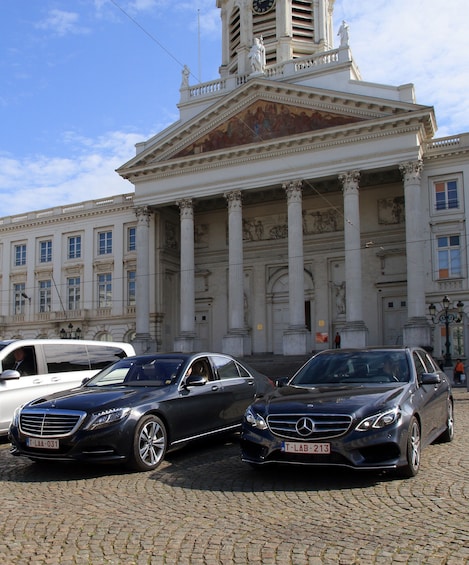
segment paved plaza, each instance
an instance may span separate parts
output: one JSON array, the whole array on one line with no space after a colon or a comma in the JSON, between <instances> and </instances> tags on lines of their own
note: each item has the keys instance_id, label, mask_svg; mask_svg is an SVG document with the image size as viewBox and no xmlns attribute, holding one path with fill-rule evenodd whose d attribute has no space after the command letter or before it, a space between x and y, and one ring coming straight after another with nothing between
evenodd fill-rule
<instances>
[{"instance_id":1,"label":"paved plaza","mask_svg":"<svg viewBox=\"0 0 469 565\"><path fill-rule=\"evenodd\" d=\"M469 392L458 388L455 392L456 437L452 444L433 445L425 450L420 474L412 480L397 480L385 475L288 467L257 472L240 462L238 440L213 442L170 454L160 468L153 472L137 474L115 467L68 465L37 465L26 459L11 457L8 443L0 443L0 564L5 565L110 565L160 565L276 564L287 565L349 565L388 564L457 565L469 563Z\"/></svg>"}]
</instances>

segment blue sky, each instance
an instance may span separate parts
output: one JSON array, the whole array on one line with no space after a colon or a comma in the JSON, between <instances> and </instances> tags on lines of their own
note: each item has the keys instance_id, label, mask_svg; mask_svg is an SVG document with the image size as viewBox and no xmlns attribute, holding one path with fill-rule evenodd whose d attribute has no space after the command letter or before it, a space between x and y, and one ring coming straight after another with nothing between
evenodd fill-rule
<instances>
[{"instance_id":1,"label":"blue sky","mask_svg":"<svg viewBox=\"0 0 469 565\"><path fill-rule=\"evenodd\" d=\"M0 217L132 191L134 187L115 173L115 169L135 155L134 144L153 135L177 120L182 65L187 64L192 71L191 84L216 79L221 61L221 35L219 11L214 0L177 1L171 0L0 0ZM435 106L440 137L469 131L469 106L466 101L469 88L469 38L465 22L466 0L335 0L334 29L336 34L343 18L349 23L352 53L365 81L395 85L414 83L418 103Z\"/></svg>"}]
</instances>

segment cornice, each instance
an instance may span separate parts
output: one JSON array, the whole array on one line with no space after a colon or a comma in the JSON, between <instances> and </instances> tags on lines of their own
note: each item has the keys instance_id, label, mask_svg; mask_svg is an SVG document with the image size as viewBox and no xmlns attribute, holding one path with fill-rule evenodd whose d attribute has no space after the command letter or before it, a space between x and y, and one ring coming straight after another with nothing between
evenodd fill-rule
<instances>
[{"instance_id":1,"label":"cornice","mask_svg":"<svg viewBox=\"0 0 469 565\"><path fill-rule=\"evenodd\" d=\"M268 157L269 159L289 156L295 153L302 153L320 150L336 148L353 143L369 142L387 137L411 133L421 133L423 125L416 115L405 117L406 122L400 125L396 124L395 118L389 123L380 123L359 122L347 127L333 128L301 135L294 137L280 138L260 144L250 144L227 150L215 151L185 158L178 160L174 159L143 168L128 172L125 178L136 183L143 179L147 180L167 178L183 173L190 168L191 173L197 173L212 169L216 169L241 164L245 165Z\"/></svg>"},{"instance_id":2,"label":"cornice","mask_svg":"<svg viewBox=\"0 0 469 565\"><path fill-rule=\"evenodd\" d=\"M74 212L69 212L65 213L61 210L53 213L49 216L45 217L33 217L29 214L25 214L23 219L0 225L0 233L8 233L20 229L52 225L62 223L68 223L82 219L105 215L108 216L112 214L120 214L121 212L129 210L134 211L133 201L131 204L124 204L113 206L109 208L97 208L81 210Z\"/></svg>"}]
</instances>

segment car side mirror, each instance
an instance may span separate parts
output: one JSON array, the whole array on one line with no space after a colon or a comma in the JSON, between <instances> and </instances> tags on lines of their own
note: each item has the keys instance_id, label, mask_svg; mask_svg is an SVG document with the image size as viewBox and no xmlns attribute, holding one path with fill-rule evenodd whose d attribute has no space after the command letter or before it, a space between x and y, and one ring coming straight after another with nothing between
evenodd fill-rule
<instances>
[{"instance_id":1,"label":"car side mirror","mask_svg":"<svg viewBox=\"0 0 469 565\"><path fill-rule=\"evenodd\" d=\"M206 377L202 375L198 375L194 374L196 375L189 375L186 379L184 384L186 387L193 386L202 386L206 384L208 382Z\"/></svg>"},{"instance_id":2,"label":"car side mirror","mask_svg":"<svg viewBox=\"0 0 469 565\"><path fill-rule=\"evenodd\" d=\"M20 374L17 370L9 369L7 370L6 370L0 374L0 380L11 380L18 379L22 376Z\"/></svg>"},{"instance_id":3,"label":"car side mirror","mask_svg":"<svg viewBox=\"0 0 469 565\"><path fill-rule=\"evenodd\" d=\"M433 385L440 384L441 380L440 376L436 373L422 373L419 379L419 383L422 385Z\"/></svg>"}]
</instances>

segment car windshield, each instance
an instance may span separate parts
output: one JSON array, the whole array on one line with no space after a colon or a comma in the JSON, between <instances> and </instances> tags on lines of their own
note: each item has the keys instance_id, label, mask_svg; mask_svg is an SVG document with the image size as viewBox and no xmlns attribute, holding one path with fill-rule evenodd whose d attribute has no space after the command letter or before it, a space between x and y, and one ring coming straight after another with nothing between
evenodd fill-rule
<instances>
[{"instance_id":1,"label":"car windshield","mask_svg":"<svg viewBox=\"0 0 469 565\"><path fill-rule=\"evenodd\" d=\"M135 386L150 386L161 387L168 386L177 381L180 372L185 360L181 358L135 359L129 358L120 361L103 370L99 373L86 384L87 387L98 387L114 385Z\"/></svg>"},{"instance_id":2,"label":"car windshield","mask_svg":"<svg viewBox=\"0 0 469 565\"><path fill-rule=\"evenodd\" d=\"M290 384L299 386L341 384L373 384L397 382L408 382L410 374L406 355L404 351L393 351L332 351L319 354L314 357L294 375Z\"/></svg>"}]
</instances>

